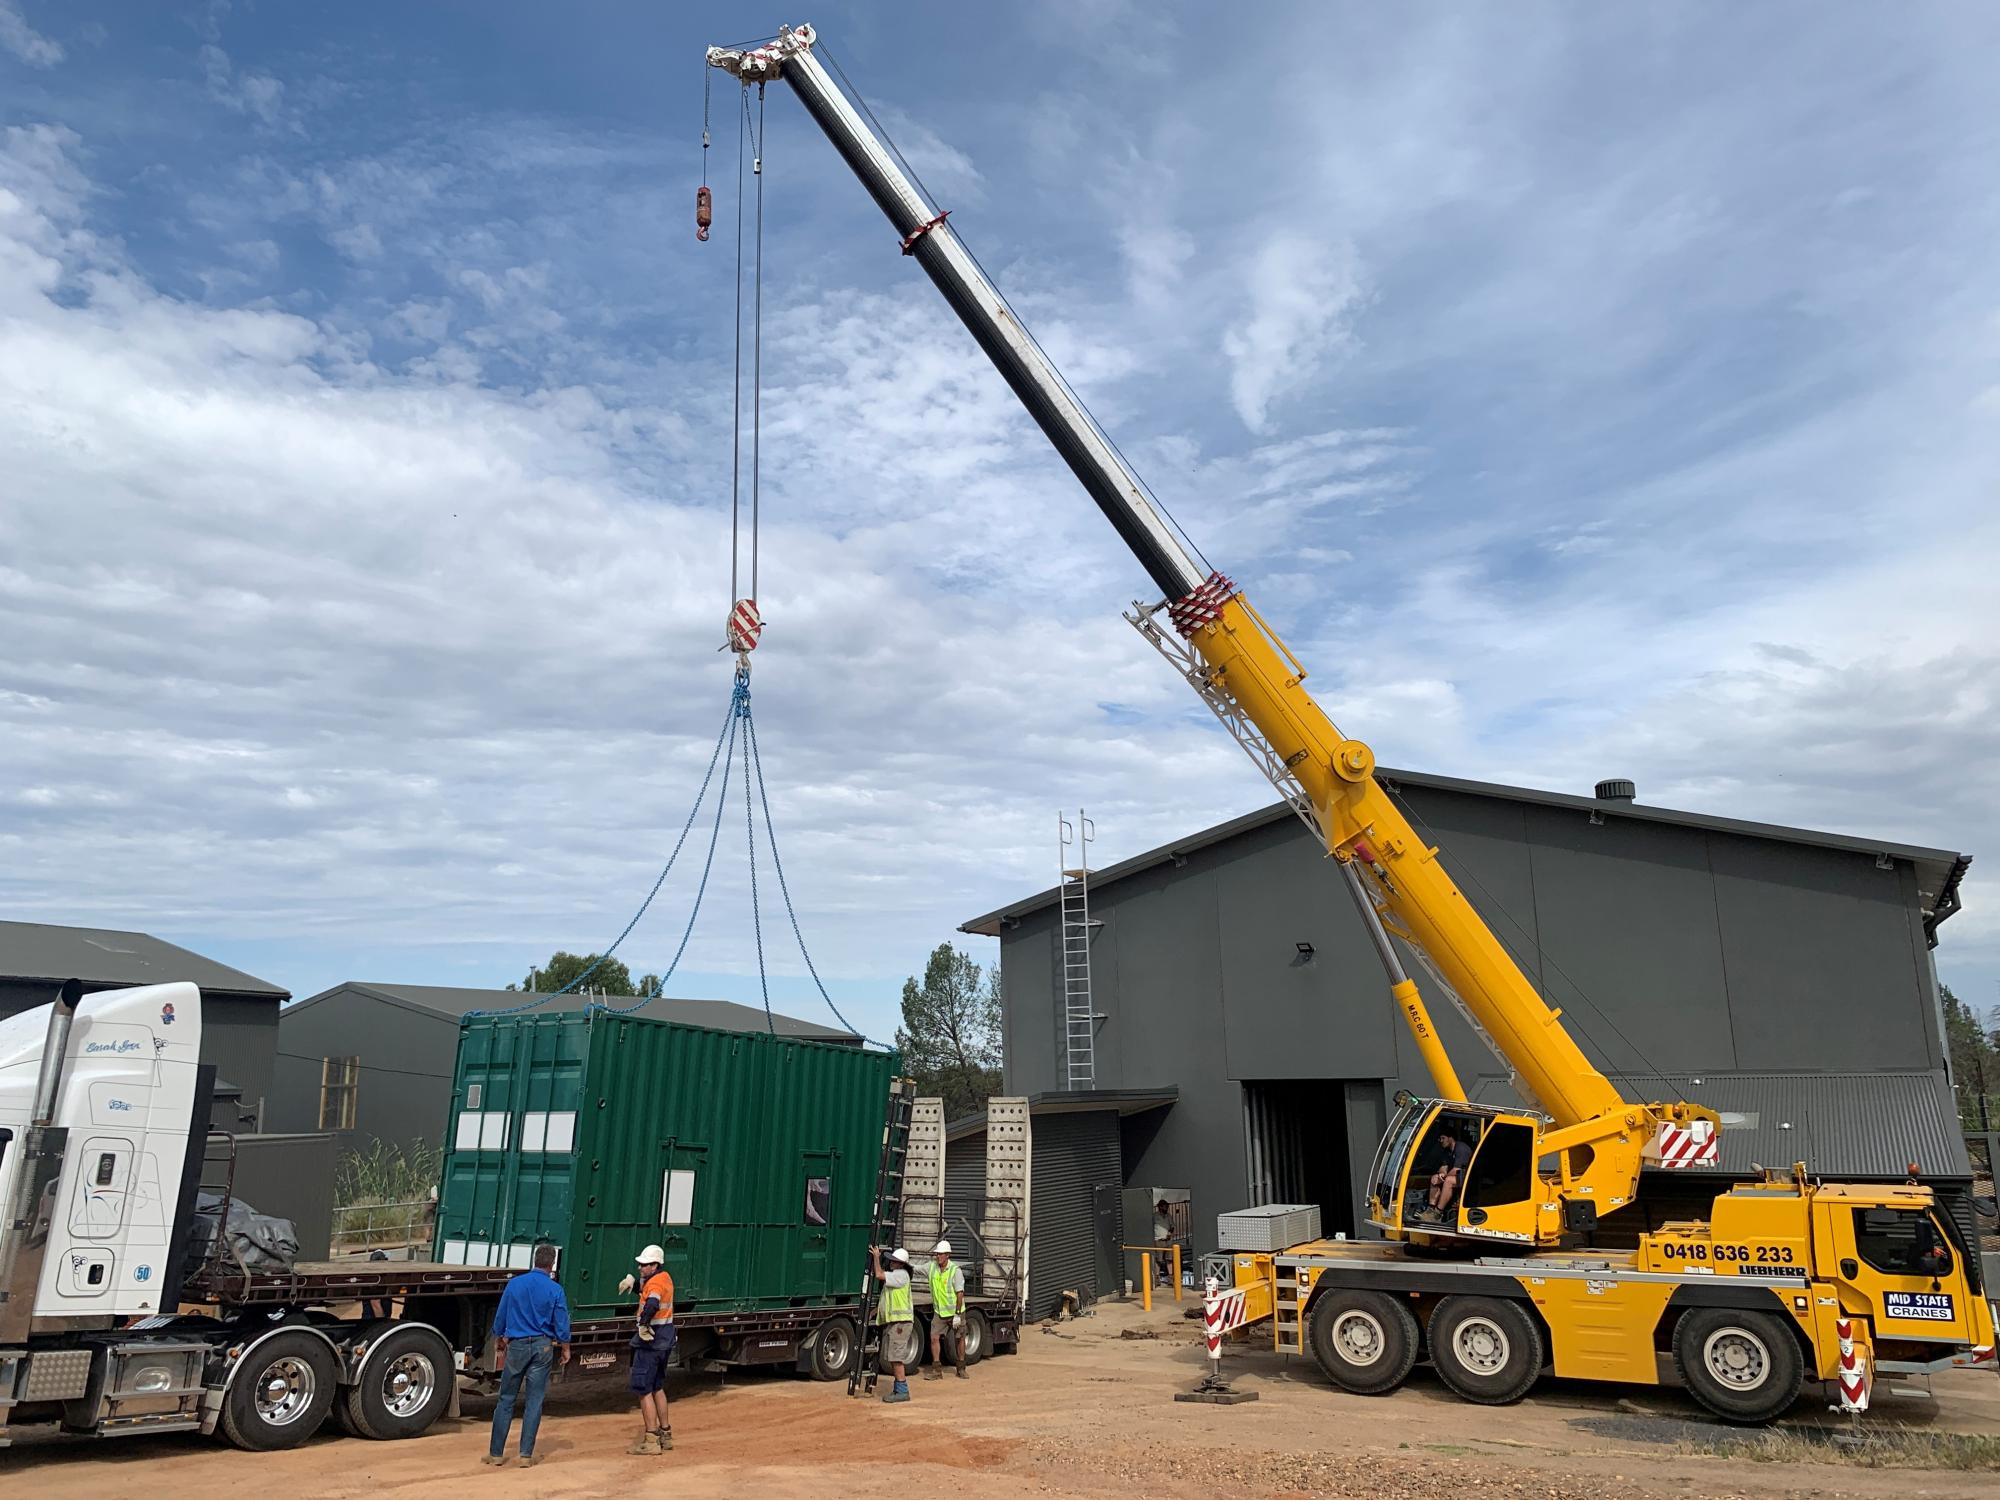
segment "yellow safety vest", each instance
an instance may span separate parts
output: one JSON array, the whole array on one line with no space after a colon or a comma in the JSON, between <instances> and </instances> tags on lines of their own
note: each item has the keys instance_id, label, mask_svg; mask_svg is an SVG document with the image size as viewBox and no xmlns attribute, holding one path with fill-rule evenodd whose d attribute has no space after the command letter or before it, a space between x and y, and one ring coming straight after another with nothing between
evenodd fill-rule
<instances>
[{"instance_id":1,"label":"yellow safety vest","mask_svg":"<svg viewBox=\"0 0 2000 1500\"><path fill-rule=\"evenodd\" d=\"M934 1262L929 1271L930 1285L934 1314L944 1317L956 1316L958 1309L958 1294L953 1284L957 1267L950 1265L939 1268Z\"/></svg>"},{"instance_id":2,"label":"yellow safety vest","mask_svg":"<svg viewBox=\"0 0 2000 1500\"><path fill-rule=\"evenodd\" d=\"M901 1286L884 1285L878 1305L878 1322L884 1324L914 1322L914 1315L911 1285L906 1284Z\"/></svg>"}]
</instances>

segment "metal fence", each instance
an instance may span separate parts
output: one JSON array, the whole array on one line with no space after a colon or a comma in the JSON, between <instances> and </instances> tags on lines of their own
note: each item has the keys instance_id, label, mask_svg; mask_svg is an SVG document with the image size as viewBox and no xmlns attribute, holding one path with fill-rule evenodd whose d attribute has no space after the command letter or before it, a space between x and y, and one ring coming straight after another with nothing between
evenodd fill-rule
<instances>
[{"instance_id":1,"label":"metal fence","mask_svg":"<svg viewBox=\"0 0 2000 1500\"><path fill-rule=\"evenodd\" d=\"M378 1258L394 1260L429 1260L434 1242L436 1201L427 1198L409 1202L353 1204L334 1208L330 1258Z\"/></svg>"}]
</instances>

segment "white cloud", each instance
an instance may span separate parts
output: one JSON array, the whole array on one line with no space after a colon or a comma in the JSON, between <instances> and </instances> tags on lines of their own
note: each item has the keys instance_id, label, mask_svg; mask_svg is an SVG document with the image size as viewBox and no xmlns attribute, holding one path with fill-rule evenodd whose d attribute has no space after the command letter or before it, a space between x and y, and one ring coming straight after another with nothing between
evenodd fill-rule
<instances>
[{"instance_id":1,"label":"white cloud","mask_svg":"<svg viewBox=\"0 0 2000 1500\"><path fill-rule=\"evenodd\" d=\"M66 54L61 44L35 31L24 17L16 0L0 0L0 47L32 67L51 68L62 62Z\"/></svg>"},{"instance_id":2,"label":"white cloud","mask_svg":"<svg viewBox=\"0 0 2000 1500\"><path fill-rule=\"evenodd\" d=\"M1295 231L1281 229L1263 240L1246 260L1242 311L1221 336L1221 346L1231 365L1230 391L1237 413L1251 432L1269 432L1272 408L1288 390L1314 374L1326 356L1352 345L1350 317L1363 298L1361 274L1350 246L1320 241Z\"/></svg>"}]
</instances>

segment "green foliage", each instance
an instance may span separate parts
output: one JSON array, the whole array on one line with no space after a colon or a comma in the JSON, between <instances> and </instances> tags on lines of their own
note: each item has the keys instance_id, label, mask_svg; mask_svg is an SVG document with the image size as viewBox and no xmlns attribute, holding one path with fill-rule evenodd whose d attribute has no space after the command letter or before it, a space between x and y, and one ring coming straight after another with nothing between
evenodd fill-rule
<instances>
[{"instance_id":1,"label":"green foliage","mask_svg":"<svg viewBox=\"0 0 2000 1500\"><path fill-rule=\"evenodd\" d=\"M336 1164L333 1234L336 1254L382 1249L394 1252L426 1246L431 1234L432 1191L440 1180L442 1149L422 1140L394 1145L377 1140L364 1149L345 1153Z\"/></svg>"},{"instance_id":2,"label":"green foliage","mask_svg":"<svg viewBox=\"0 0 2000 1500\"><path fill-rule=\"evenodd\" d=\"M939 945L928 958L921 982L913 976L905 981L901 1002L902 1022L896 1033L896 1047L903 1053L905 1071L918 1082L920 1094L942 1096L947 1122L978 1112L1002 1086L1000 972L997 965L987 971L948 942Z\"/></svg>"},{"instance_id":3,"label":"green foliage","mask_svg":"<svg viewBox=\"0 0 2000 1500\"><path fill-rule=\"evenodd\" d=\"M558 950L547 962L516 983L507 984L508 991L535 991L546 993L561 991L574 984L599 961L599 954L577 955ZM589 991L609 996L630 997L638 993L627 964L611 957L590 973L585 985ZM657 982L656 976L647 975L647 979Z\"/></svg>"},{"instance_id":4,"label":"green foliage","mask_svg":"<svg viewBox=\"0 0 2000 1500\"><path fill-rule=\"evenodd\" d=\"M1980 1017L1973 1008L1960 1001L1947 984L1941 987L1952 1078L1958 1099L1961 1127L1967 1131L2000 1129L2000 1025L2000 1016Z\"/></svg>"}]
</instances>

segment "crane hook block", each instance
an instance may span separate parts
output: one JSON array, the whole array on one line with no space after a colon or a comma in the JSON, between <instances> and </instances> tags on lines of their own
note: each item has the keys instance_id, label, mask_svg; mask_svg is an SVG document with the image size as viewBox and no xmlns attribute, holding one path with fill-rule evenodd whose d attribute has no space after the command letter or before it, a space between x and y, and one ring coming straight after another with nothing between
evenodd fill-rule
<instances>
[{"instance_id":1,"label":"crane hook block","mask_svg":"<svg viewBox=\"0 0 2000 1500\"><path fill-rule=\"evenodd\" d=\"M731 611L727 626L727 637L730 648L739 653L747 653L756 647L764 624L754 599L745 598L737 601Z\"/></svg>"},{"instance_id":2,"label":"crane hook block","mask_svg":"<svg viewBox=\"0 0 2000 1500\"><path fill-rule=\"evenodd\" d=\"M696 236L699 241L707 241L709 237L709 229L712 222L713 197L711 189L705 184L699 187L697 192L695 217L696 223Z\"/></svg>"}]
</instances>

